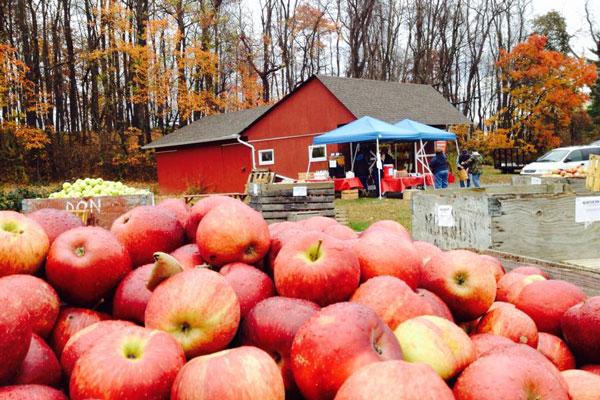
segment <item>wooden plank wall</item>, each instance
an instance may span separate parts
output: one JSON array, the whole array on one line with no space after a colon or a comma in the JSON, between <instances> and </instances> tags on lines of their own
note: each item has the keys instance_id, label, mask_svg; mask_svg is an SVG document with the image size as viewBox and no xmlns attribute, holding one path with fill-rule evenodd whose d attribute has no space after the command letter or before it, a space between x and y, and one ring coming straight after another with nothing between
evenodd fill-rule
<instances>
[{"instance_id":1,"label":"wooden plank wall","mask_svg":"<svg viewBox=\"0 0 600 400\"><path fill-rule=\"evenodd\" d=\"M144 205L154 205L154 199L153 194L140 194L136 195L100 196L79 198L26 199L22 201L22 208L24 213L27 214L43 208L53 208L67 211L84 210L89 210L87 225L94 225L109 229L114 221L121 215L137 206Z\"/></svg>"},{"instance_id":2,"label":"wooden plank wall","mask_svg":"<svg viewBox=\"0 0 600 400\"><path fill-rule=\"evenodd\" d=\"M576 194L536 195L513 198L499 198L500 208L500 213L492 218L492 248L497 250L550 260L559 261L580 258L600 258L600 222L594 222L588 225L575 222L575 198L586 194Z\"/></svg>"},{"instance_id":3,"label":"wooden plank wall","mask_svg":"<svg viewBox=\"0 0 600 400\"><path fill-rule=\"evenodd\" d=\"M297 220L316 215L325 216L335 218L335 213L334 204L335 194L333 182L307 182L305 183L279 183L250 185L248 188L249 198L249 205L256 210L261 212L267 223L279 222L289 220ZM293 196L294 187L306 187L307 191L307 196Z\"/></svg>"}]
</instances>

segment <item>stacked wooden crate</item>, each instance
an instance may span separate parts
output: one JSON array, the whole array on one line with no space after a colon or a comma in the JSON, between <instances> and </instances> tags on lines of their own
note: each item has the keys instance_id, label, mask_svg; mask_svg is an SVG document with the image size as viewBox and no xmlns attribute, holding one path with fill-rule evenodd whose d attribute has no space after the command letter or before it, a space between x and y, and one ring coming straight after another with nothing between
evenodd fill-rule
<instances>
[{"instance_id":1,"label":"stacked wooden crate","mask_svg":"<svg viewBox=\"0 0 600 400\"><path fill-rule=\"evenodd\" d=\"M335 217L334 201L335 195L334 184L331 180L326 182L284 183L249 183L248 187L249 205L261 213L268 223L279 222L289 220L293 221L307 218L318 215L330 217Z\"/></svg>"},{"instance_id":2,"label":"stacked wooden crate","mask_svg":"<svg viewBox=\"0 0 600 400\"><path fill-rule=\"evenodd\" d=\"M589 160L588 169L588 173L586 182L586 186L587 190L594 192L600 191L600 156L595 155L591 155Z\"/></svg>"}]
</instances>

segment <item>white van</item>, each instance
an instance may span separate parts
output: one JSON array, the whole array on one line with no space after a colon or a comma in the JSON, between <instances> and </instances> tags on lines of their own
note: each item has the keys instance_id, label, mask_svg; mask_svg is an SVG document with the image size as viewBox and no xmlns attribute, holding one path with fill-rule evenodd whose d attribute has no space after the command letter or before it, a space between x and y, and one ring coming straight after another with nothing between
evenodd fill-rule
<instances>
[{"instance_id":1,"label":"white van","mask_svg":"<svg viewBox=\"0 0 600 400\"><path fill-rule=\"evenodd\" d=\"M590 155L600 155L600 145L596 146L578 146L564 147L551 150L532 163L525 165L521 171L521 175L541 175L554 170L571 168L583 165L587 168Z\"/></svg>"}]
</instances>

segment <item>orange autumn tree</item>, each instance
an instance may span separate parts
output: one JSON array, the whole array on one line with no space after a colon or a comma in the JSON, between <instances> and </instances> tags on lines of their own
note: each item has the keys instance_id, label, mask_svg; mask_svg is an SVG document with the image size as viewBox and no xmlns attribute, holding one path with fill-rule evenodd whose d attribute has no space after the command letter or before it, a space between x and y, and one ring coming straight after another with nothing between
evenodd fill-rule
<instances>
[{"instance_id":1,"label":"orange autumn tree","mask_svg":"<svg viewBox=\"0 0 600 400\"><path fill-rule=\"evenodd\" d=\"M490 122L492 131L504 134L517 144L533 146L536 151L545 150L560 145L560 137L569 129L574 113L580 110L589 97L582 89L594 83L597 77L595 66L584 59L569 57L562 53L545 49L547 38L533 35L525 42L520 43L510 52L502 51L496 66L500 68L504 92L509 96L506 104Z\"/></svg>"}]
</instances>

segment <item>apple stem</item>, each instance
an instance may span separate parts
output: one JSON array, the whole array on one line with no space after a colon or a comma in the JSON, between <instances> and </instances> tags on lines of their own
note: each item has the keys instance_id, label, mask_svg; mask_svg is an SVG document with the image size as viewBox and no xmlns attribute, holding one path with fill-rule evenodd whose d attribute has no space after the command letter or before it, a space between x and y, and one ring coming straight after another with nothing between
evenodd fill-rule
<instances>
[{"instance_id":1,"label":"apple stem","mask_svg":"<svg viewBox=\"0 0 600 400\"><path fill-rule=\"evenodd\" d=\"M322 243L322 239L319 239L318 244L315 250L311 255L311 261L315 261L319 258L320 248Z\"/></svg>"},{"instance_id":2,"label":"apple stem","mask_svg":"<svg viewBox=\"0 0 600 400\"><path fill-rule=\"evenodd\" d=\"M81 257L81 256L85 255L85 248L83 247L79 247L74 250L74 251L76 255Z\"/></svg>"}]
</instances>

